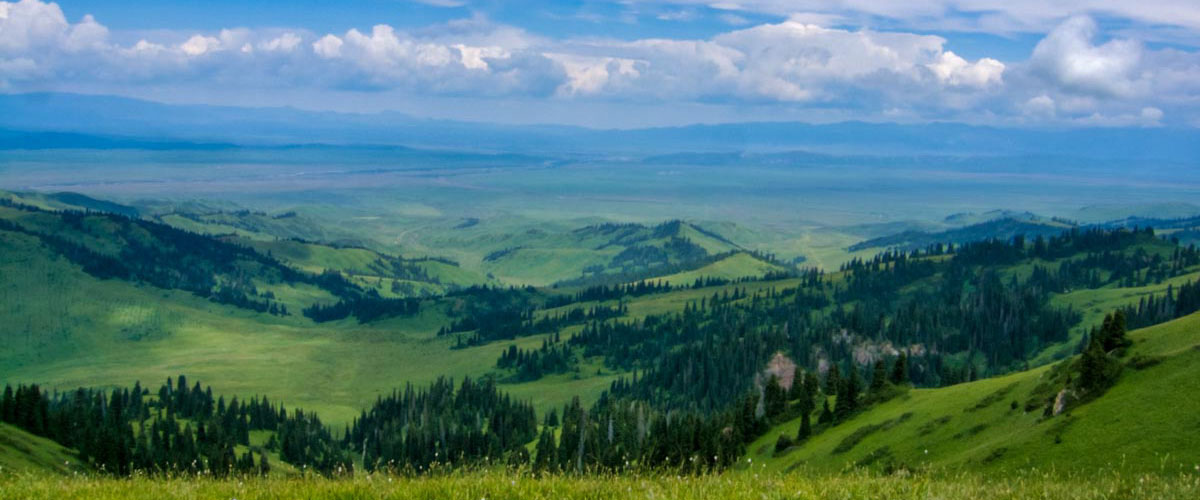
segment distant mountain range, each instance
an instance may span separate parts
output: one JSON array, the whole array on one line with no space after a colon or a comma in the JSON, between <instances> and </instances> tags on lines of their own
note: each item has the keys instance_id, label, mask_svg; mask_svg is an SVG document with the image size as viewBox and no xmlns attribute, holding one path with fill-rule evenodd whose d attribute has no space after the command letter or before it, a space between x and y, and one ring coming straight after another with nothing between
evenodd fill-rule
<instances>
[{"instance_id":1,"label":"distant mountain range","mask_svg":"<svg viewBox=\"0 0 1200 500\"><path fill-rule=\"evenodd\" d=\"M509 125L422 119L395 112L366 114L308 111L291 108L253 108L195 105L173 105L120 97L54 93L0 94L0 148L198 148L300 144L385 145L473 151L591 155L757 152L761 153L798 150L843 155L903 155L1070 156L1086 158L1197 163L1200 130L1188 128L1117 128L1029 129L987 127L948 123L908 124L849 122L826 124L786 122L735 123L626 130L601 130L559 125Z\"/></svg>"}]
</instances>

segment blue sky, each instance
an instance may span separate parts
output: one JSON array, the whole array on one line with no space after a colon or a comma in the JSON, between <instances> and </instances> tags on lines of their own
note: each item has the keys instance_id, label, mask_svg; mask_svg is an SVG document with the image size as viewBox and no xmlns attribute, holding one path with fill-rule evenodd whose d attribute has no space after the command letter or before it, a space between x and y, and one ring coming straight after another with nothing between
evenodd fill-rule
<instances>
[{"instance_id":1,"label":"blue sky","mask_svg":"<svg viewBox=\"0 0 1200 500\"><path fill-rule=\"evenodd\" d=\"M600 127L632 127L746 120L961 122L1017 126L1200 126L1200 4L1194 0L906 0L769 0L477 1L465 0L255 1L0 1L0 92L58 91L122 95L178 103L281 106L360 112L395 110L420 116L487 121L563 123Z\"/></svg>"}]
</instances>

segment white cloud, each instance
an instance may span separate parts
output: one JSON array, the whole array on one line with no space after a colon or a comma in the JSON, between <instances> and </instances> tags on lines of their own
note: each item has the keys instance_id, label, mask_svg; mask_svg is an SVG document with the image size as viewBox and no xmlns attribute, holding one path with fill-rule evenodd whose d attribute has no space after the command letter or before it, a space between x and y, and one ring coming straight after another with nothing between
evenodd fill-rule
<instances>
[{"instance_id":1,"label":"white cloud","mask_svg":"<svg viewBox=\"0 0 1200 500\"><path fill-rule=\"evenodd\" d=\"M1143 49L1139 43L1126 39L1114 39L1100 45L1092 44L1098 30L1095 22L1087 17L1074 17L1067 20L1055 29L1035 47L1031 61L1034 68L1044 77L1068 90L1082 93L1109 96L1130 96L1145 90L1138 69L1141 61Z\"/></svg>"},{"instance_id":2,"label":"white cloud","mask_svg":"<svg viewBox=\"0 0 1200 500\"><path fill-rule=\"evenodd\" d=\"M260 44L258 48L268 51L273 51L290 52L296 49L302 42L302 38L297 34L290 32L286 32L280 36Z\"/></svg>"},{"instance_id":3,"label":"white cloud","mask_svg":"<svg viewBox=\"0 0 1200 500\"><path fill-rule=\"evenodd\" d=\"M180 46L181 50L186 54L190 56L198 56L219 49L221 45L221 41L213 37L198 35L194 35Z\"/></svg>"},{"instance_id":4,"label":"white cloud","mask_svg":"<svg viewBox=\"0 0 1200 500\"><path fill-rule=\"evenodd\" d=\"M1054 99L1044 94L1028 99L1022 106L1022 110L1025 115L1040 119L1053 118L1056 113L1056 105Z\"/></svg>"},{"instance_id":5,"label":"white cloud","mask_svg":"<svg viewBox=\"0 0 1200 500\"><path fill-rule=\"evenodd\" d=\"M925 65L933 72L942 83L953 86L963 86L983 88L1001 83L1005 65L997 60L990 58L983 58L972 64L968 62L951 51L944 51L936 61Z\"/></svg>"},{"instance_id":6,"label":"white cloud","mask_svg":"<svg viewBox=\"0 0 1200 500\"><path fill-rule=\"evenodd\" d=\"M1049 32L1026 61L1002 61L987 57L968 59L948 48L946 39L935 35L826 27L835 19L816 10L777 22L734 29L706 39L548 39L477 16L414 30L399 30L383 23L365 31L318 34L299 29L229 29L212 32L153 32L132 45L113 42L107 28L88 15L71 24L55 4L26 0L18 3L0 2L0 86L7 91L66 87L96 92L111 88L132 93L142 86L160 89L186 85L249 93L281 87L343 92L392 91L414 96L427 95L560 100L564 102L665 103L730 107L783 105L799 109L819 109L828 116L921 119L1001 119L1088 124L1194 122L1200 114L1200 54L1179 49L1154 49L1128 38L1106 39L1089 17L1071 17Z\"/></svg>"},{"instance_id":7,"label":"white cloud","mask_svg":"<svg viewBox=\"0 0 1200 500\"><path fill-rule=\"evenodd\" d=\"M314 53L320 57L328 59L340 57L341 53L341 48L344 43L340 38L331 34L327 34L312 44Z\"/></svg>"}]
</instances>

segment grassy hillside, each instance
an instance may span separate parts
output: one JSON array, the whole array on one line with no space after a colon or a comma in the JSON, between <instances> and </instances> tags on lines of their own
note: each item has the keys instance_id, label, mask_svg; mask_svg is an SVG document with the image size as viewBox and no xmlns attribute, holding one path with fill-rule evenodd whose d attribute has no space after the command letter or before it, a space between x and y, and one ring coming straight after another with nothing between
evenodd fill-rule
<instances>
[{"instance_id":1,"label":"grassy hillside","mask_svg":"<svg viewBox=\"0 0 1200 500\"><path fill-rule=\"evenodd\" d=\"M764 260L747 253L739 252L728 257L695 269L654 278L648 281L660 281L681 286L688 285L702 278L715 278L725 280L736 280L742 278L758 278L773 273L788 272L787 268Z\"/></svg>"},{"instance_id":2,"label":"grassy hillside","mask_svg":"<svg viewBox=\"0 0 1200 500\"><path fill-rule=\"evenodd\" d=\"M13 471L33 471L67 473L87 471L73 452L48 439L32 435L11 425L0 423L0 478ZM4 487L0 487L1 494Z\"/></svg>"},{"instance_id":3,"label":"grassy hillside","mask_svg":"<svg viewBox=\"0 0 1200 500\"><path fill-rule=\"evenodd\" d=\"M296 240L280 239L268 241L236 238L236 242L246 244L262 253L267 253L300 269L314 273L335 270L344 273L360 286L375 288L382 296L422 296L441 295L455 288L495 282L480 273L465 269L451 261L434 259L406 259L385 254L362 247L339 247Z\"/></svg>"},{"instance_id":4,"label":"grassy hillside","mask_svg":"<svg viewBox=\"0 0 1200 500\"><path fill-rule=\"evenodd\" d=\"M450 350L453 340L434 335L446 321L444 301L430 301L419 315L362 325L351 319L317 325L300 315L274 316L208 301L186 291L165 289L114 279L97 279L46 248L30 235L0 231L0 314L0 343L0 383L39 383L49 388L70 389L81 386L126 386L136 380L157 382L168 376L185 373L232 395L268 394L290 405L319 411L328 422L346 422L377 396L409 382L424 385L440 375L482 376L491 372L504 345L494 344L466 350ZM565 374L510 388L515 397L534 401L540 411L560 406L576 394L592 400L612 381L612 374L596 377L594 372L583 375ZM280 285L272 289L280 300L295 301L294 311L304 302L333 300L325 291L306 285ZM522 345L540 343L543 335L521 339Z\"/></svg>"},{"instance_id":5,"label":"grassy hillside","mask_svg":"<svg viewBox=\"0 0 1200 500\"><path fill-rule=\"evenodd\" d=\"M464 267L476 269L506 282L539 286L584 277L642 273L643 277L656 268L686 264L710 256L742 248L720 234L696 224L676 220L655 225L603 223L579 226L579 222L540 223L533 227L504 219L486 220L470 219L451 228L428 229L421 235L405 235L403 241L415 246L413 251L449 256L461 262Z\"/></svg>"},{"instance_id":6,"label":"grassy hillside","mask_svg":"<svg viewBox=\"0 0 1200 500\"><path fill-rule=\"evenodd\" d=\"M917 389L856 416L782 453L774 453L774 443L781 433L796 435L799 420L783 423L751 445L749 457L754 470L786 471L797 470L834 472L854 465L881 468L892 465L992 471L1025 468L1083 471L1106 469L1172 474L1191 473L1200 461L1200 435L1195 432L1200 403L1193 395L1200 391L1200 313L1130 333L1134 346L1124 360L1128 364L1117 384L1099 399L1057 416L1045 418L1039 405L1033 412L1024 410L1036 387L1048 377L1049 367L938 389Z\"/></svg>"}]
</instances>

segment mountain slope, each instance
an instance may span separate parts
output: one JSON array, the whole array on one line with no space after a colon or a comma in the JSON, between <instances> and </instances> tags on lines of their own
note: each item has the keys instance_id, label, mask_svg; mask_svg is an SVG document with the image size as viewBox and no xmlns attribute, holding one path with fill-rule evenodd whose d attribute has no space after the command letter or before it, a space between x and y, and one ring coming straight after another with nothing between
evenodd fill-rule
<instances>
[{"instance_id":1,"label":"mountain slope","mask_svg":"<svg viewBox=\"0 0 1200 500\"><path fill-rule=\"evenodd\" d=\"M1118 467L1126 471L1178 473L1191 471L1200 460L1200 435L1195 432L1200 403L1193 395L1200 392L1200 313L1129 333L1134 345L1123 361L1127 364L1117 384L1098 399L1056 417L1043 417L1041 401L1030 401L1038 384L1048 379L1052 367L1048 366L1001 377L935 389L916 389L854 417L779 455L774 452L774 443L780 434L796 435L799 420L783 423L750 446L750 457L756 469L836 471L853 464L878 468L891 466L920 467L925 466L990 470L1035 467L1041 469L1092 470Z\"/></svg>"},{"instance_id":2,"label":"mountain slope","mask_svg":"<svg viewBox=\"0 0 1200 500\"><path fill-rule=\"evenodd\" d=\"M33 435L9 424L0 423L0 473L15 471L50 471L64 473L85 471L75 453L48 439Z\"/></svg>"}]
</instances>

